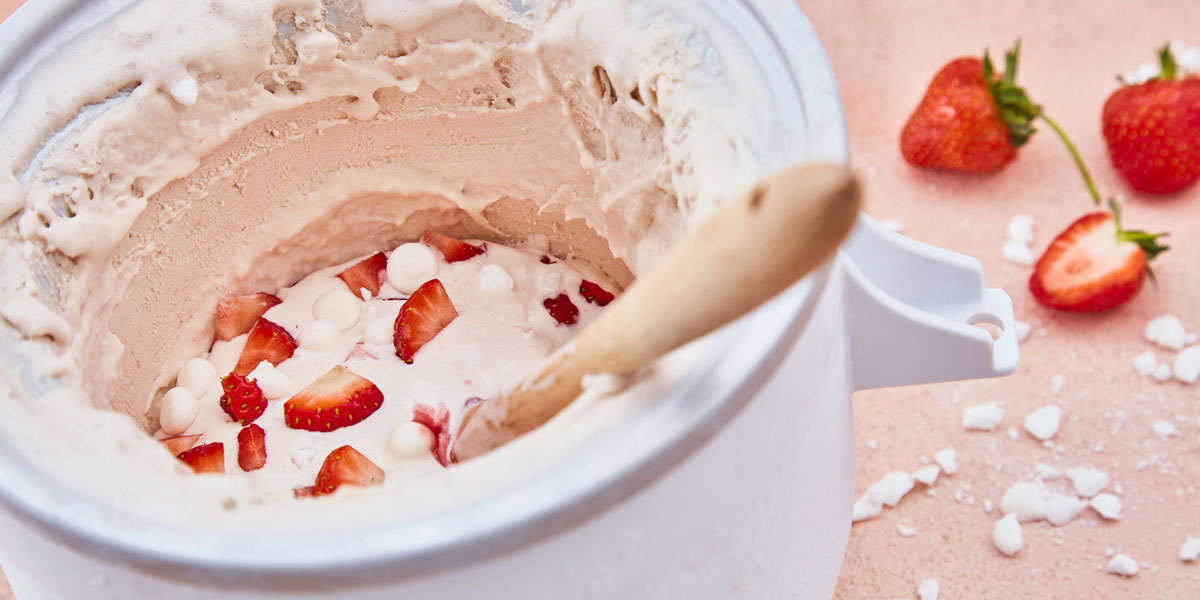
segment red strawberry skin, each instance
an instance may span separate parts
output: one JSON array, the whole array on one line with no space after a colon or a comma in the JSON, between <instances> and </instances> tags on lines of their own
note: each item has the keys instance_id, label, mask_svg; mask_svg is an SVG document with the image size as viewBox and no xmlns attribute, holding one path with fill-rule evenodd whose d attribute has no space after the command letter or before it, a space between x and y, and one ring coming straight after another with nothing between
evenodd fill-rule
<instances>
[{"instance_id":1,"label":"red strawberry skin","mask_svg":"<svg viewBox=\"0 0 1200 600\"><path fill-rule=\"evenodd\" d=\"M178 454L177 458L190 466L195 473L225 473L223 443L215 442L192 448Z\"/></svg>"},{"instance_id":2,"label":"red strawberry skin","mask_svg":"<svg viewBox=\"0 0 1200 600\"><path fill-rule=\"evenodd\" d=\"M1029 283L1031 293L1039 303L1057 309L1075 312L1096 312L1110 309L1129 301L1140 289L1143 283L1147 261L1145 251L1135 243L1117 239L1117 225L1110 213L1097 212L1083 215L1056 238L1036 264Z\"/></svg>"},{"instance_id":3,"label":"red strawberry skin","mask_svg":"<svg viewBox=\"0 0 1200 600\"><path fill-rule=\"evenodd\" d=\"M320 495L316 486L301 486L299 487L293 488L293 493L295 498L315 497Z\"/></svg>"},{"instance_id":4,"label":"red strawberry skin","mask_svg":"<svg viewBox=\"0 0 1200 600\"><path fill-rule=\"evenodd\" d=\"M422 234L421 242L438 250L448 263L463 261L486 252L486 244L475 246L454 238L428 229Z\"/></svg>"},{"instance_id":5,"label":"red strawberry skin","mask_svg":"<svg viewBox=\"0 0 1200 600\"><path fill-rule=\"evenodd\" d=\"M331 452L324 461L316 479L315 486L317 494L328 494L333 492L342 485L353 485L366 486L382 484L384 477L384 471L351 446L347 445L338 448Z\"/></svg>"},{"instance_id":6,"label":"red strawberry skin","mask_svg":"<svg viewBox=\"0 0 1200 600\"><path fill-rule=\"evenodd\" d=\"M394 345L397 356L406 363L412 364L415 354L459 315L440 281L433 279L420 286L401 307L394 325Z\"/></svg>"},{"instance_id":7,"label":"red strawberry skin","mask_svg":"<svg viewBox=\"0 0 1200 600\"><path fill-rule=\"evenodd\" d=\"M382 281L387 268L387 256L380 252L339 273L338 277L344 281L352 293L359 297L362 289L366 289L370 292L372 297L378 296Z\"/></svg>"},{"instance_id":8,"label":"red strawberry skin","mask_svg":"<svg viewBox=\"0 0 1200 600\"><path fill-rule=\"evenodd\" d=\"M331 431L356 424L371 416L383 404L384 396L376 385L339 364L288 400L284 407L285 425L290 428L321 432Z\"/></svg>"},{"instance_id":9,"label":"red strawberry skin","mask_svg":"<svg viewBox=\"0 0 1200 600\"><path fill-rule=\"evenodd\" d=\"M265 432L259 425L251 424L242 429L237 435L238 447L238 463L241 469L248 472L264 467L267 457L265 442Z\"/></svg>"},{"instance_id":10,"label":"red strawberry skin","mask_svg":"<svg viewBox=\"0 0 1200 600\"><path fill-rule=\"evenodd\" d=\"M273 295L260 292L252 295L231 297L225 299L218 303L215 316L214 333L216 338L223 341L227 341L250 330L261 316L270 308L281 303L281 299Z\"/></svg>"},{"instance_id":11,"label":"red strawberry skin","mask_svg":"<svg viewBox=\"0 0 1200 600\"><path fill-rule=\"evenodd\" d=\"M416 403L413 408L413 421L427 428L432 435L430 451L442 466L447 466L450 461L449 455L450 445L450 417L448 409L444 404L440 403L435 407L421 403Z\"/></svg>"},{"instance_id":12,"label":"red strawberry skin","mask_svg":"<svg viewBox=\"0 0 1200 600\"><path fill-rule=\"evenodd\" d=\"M223 394L220 400L220 407L236 422L243 425L247 425L261 416L266 410L268 402L257 383L235 373L231 373L222 379L222 386Z\"/></svg>"},{"instance_id":13,"label":"red strawberry skin","mask_svg":"<svg viewBox=\"0 0 1200 600\"><path fill-rule=\"evenodd\" d=\"M1155 79L1138 85L1125 87L1113 93L1105 103L1102 115L1103 132L1112 163L1133 189L1152 194L1168 194L1180 191L1200 179L1200 78L1188 77L1180 80Z\"/></svg>"},{"instance_id":14,"label":"red strawberry skin","mask_svg":"<svg viewBox=\"0 0 1200 600\"><path fill-rule=\"evenodd\" d=\"M589 281L583 280L580 286L579 293L587 302L593 303L598 306L603 307L610 303L614 298L613 294L603 289L599 285Z\"/></svg>"},{"instance_id":15,"label":"red strawberry skin","mask_svg":"<svg viewBox=\"0 0 1200 600\"><path fill-rule=\"evenodd\" d=\"M253 327L233 372L243 376L248 375L262 360L267 360L273 365L277 365L293 355L297 346L293 337L282 327L264 318L260 318Z\"/></svg>"},{"instance_id":16,"label":"red strawberry skin","mask_svg":"<svg viewBox=\"0 0 1200 600\"><path fill-rule=\"evenodd\" d=\"M935 76L918 106L901 132L901 151L906 161L916 166L974 173L995 172L1014 159L1018 151L1011 140L1009 130L1000 117L994 99L984 80L982 60L976 58L959 58L945 65Z\"/></svg>"},{"instance_id":17,"label":"red strawberry skin","mask_svg":"<svg viewBox=\"0 0 1200 600\"><path fill-rule=\"evenodd\" d=\"M578 308L569 298L566 294L559 294L558 296L543 300L543 305L555 320L561 325L572 325L576 323L579 312Z\"/></svg>"}]
</instances>

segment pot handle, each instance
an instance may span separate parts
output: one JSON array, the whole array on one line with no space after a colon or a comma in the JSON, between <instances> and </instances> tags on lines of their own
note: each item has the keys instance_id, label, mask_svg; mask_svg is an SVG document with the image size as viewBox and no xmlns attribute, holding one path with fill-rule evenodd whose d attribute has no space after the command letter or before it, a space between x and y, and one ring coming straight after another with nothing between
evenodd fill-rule
<instances>
[{"instance_id":1,"label":"pot handle","mask_svg":"<svg viewBox=\"0 0 1200 600\"><path fill-rule=\"evenodd\" d=\"M865 213L840 251L845 274L845 299L851 346L852 371L855 390L1003 376L1014 372L1020 363L1012 303L1005 291L985 288L982 264L976 259L911 240L884 227ZM985 329L974 325L986 323L1000 328L1001 333L995 341Z\"/></svg>"}]
</instances>

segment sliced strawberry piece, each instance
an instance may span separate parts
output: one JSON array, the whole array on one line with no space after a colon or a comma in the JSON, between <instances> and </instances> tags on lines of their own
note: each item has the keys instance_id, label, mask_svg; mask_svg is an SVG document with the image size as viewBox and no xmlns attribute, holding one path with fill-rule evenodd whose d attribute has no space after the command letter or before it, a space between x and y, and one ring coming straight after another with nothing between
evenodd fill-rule
<instances>
[{"instance_id":1,"label":"sliced strawberry piece","mask_svg":"<svg viewBox=\"0 0 1200 600\"><path fill-rule=\"evenodd\" d=\"M177 458L190 466L195 473L225 473L223 443L215 442L192 448L178 454Z\"/></svg>"},{"instance_id":2,"label":"sliced strawberry piece","mask_svg":"<svg viewBox=\"0 0 1200 600\"><path fill-rule=\"evenodd\" d=\"M451 263L466 260L486 252L486 244L475 246L454 238L428 229L422 234L421 242L438 250L443 256L447 263Z\"/></svg>"},{"instance_id":3,"label":"sliced strawberry piece","mask_svg":"<svg viewBox=\"0 0 1200 600\"><path fill-rule=\"evenodd\" d=\"M355 360L373 360L378 359L367 347L365 343L359 341L351 350L343 362L347 362Z\"/></svg>"},{"instance_id":4,"label":"sliced strawberry piece","mask_svg":"<svg viewBox=\"0 0 1200 600\"><path fill-rule=\"evenodd\" d=\"M219 302L216 309L214 331L216 338L223 341L227 341L250 330L261 316L270 308L282 302L281 299L271 294L261 292L256 294L226 298Z\"/></svg>"},{"instance_id":5,"label":"sliced strawberry piece","mask_svg":"<svg viewBox=\"0 0 1200 600\"><path fill-rule=\"evenodd\" d=\"M301 486L299 487L293 488L294 497L296 498L315 497L320 495L316 486Z\"/></svg>"},{"instance_id":6,"label":"sliced strawberry piece","mask_svg":"<svg viewBox=\"0 0 1200 600\"><path fill-rule=\"evenodd\" d=\"M1122 230L1119 224L1119 213L1096 212L1085 215L1076 221L1056 238L1036 264L1029 283L1031 293L1038 302L1049 307L1076 312L1096 312L1110 309L1125 303L1138 292L1143 283L1148 261L1167 248L1156 243L1158 235Z\"/></svg>"},{"instance_id":7,"label":"sliced strawberry piece","mask_svg":"<svg viewBox=\"0 0 1200 600\"><path fill-rule=\"evenodd\" d=\"M579 312L578 308L569 298L566 294L560 294L553 298L548 298L543 301L543 305L560 325L572 325L576 323Z\"/></svg>"},{"instance_id":8,"label":"sliced strawberry piece","mask_svg":"<svg viewBox=\"0 0 1200 600\"><path fill-rule=\"evenodd\" d=\"M380 252L340 272L337 276L342 279L353 293L357 296L361 296L361 289L366 289L371 293L371 297L377 297L387 268L387 258L385 254Z\"/></svg>"},{"instance_id":9,"label":"sliced strawberry piece","mask_svg":"<svg viewBox=\"0 0 1200 600\"><path fill-rule=\"evenodd\" d=\"M222 379L222 388L223 392L220 402L220 406L234 421L244 425L251 423L263 414L267 407L268 401L256 382L235 373L231 373Z\"/></svg>"},{"instance_id":10,"label":"sliced strawberry piece","mask_svg":"<svg viewBox=\"0 0 1200 600\"><path fill-rule=\"evenodd\" d=\"M459 315L439 279L433 279L420 286L401 307L394 325L394 344L396 355L406 363L411 364L416 353Z\"/></svg>"},{"instance_id":11,"label":"sliced strawberry piece","mask_svg":"<svg viewBox=\"0 0 1200 600\"><path fill-rule=\"evenodd\" d=\"M450 416L447 407L439 402L436 408L422 403L416 403L413 408L413 421L427 428L432 435L430 451L440 464L446 467L449 463L450 429Z\"/></svg>"},{"instance_id":12,"label":"sliced strawberry piece","mask_svg":"<svg viewBox=\"0 0 1200 600\"><path fill-rule=\"evenodd\" d=\"M384 481L384 471L366 457L349 445L345 445L334 450L326 458L316 478L315 487L318 494L330 494L344 484L364 486L379 485Z\"/></svg>"},{"instance_id":13,"label":"sliced strawberry piece","mask_svg":"<svg viewBox=\"0 0 1200 600\"><path fill-rule=\"evenodd\" d=\"M600 287L599 285L583 279L579 291L586 301L602 307L607 305L614 299L614 295Z\"/></svg>"},{"instance_id":14,"label":"sliced strawberry piece","mask_svg":"<svg viewBox=\"0 0 1200 600\"><path fill-rule=\"evenodd\" d=\"M549 265L551 264L555 264L555 261L552 259L547 255L542 255L540 259L540 263Z\"/></svg>"},{"instance_id":15,"label":"sliced strawberry piece","mask_svg":"<svg viewBox=\"0 0 1200 600\"><path fill-rule=\"evenodd\" d=\"M265 444L265 431L256 424L251 424L240 431L237 436L238 446L238 464L245 472L256 470L265 465L267 456Z\"/></svg>"},{"instance_id":16,"label":"sliced strawberry piece","mask_svg":"<svg viewBox=\"0 0 1200 600\"><path fill-rule=\"evenodd\" d=\"M273 365L277 365L293 355L296 348L296 343L293 337L282 327L264 318L260 318L254 325L233 372L240 375L248 375L263 360L269 361Z\"/></svg>"},{"instance_id":17,"label":"sliced strawberry piece","mask_svg":"<svg viewBox=\"0 0 1200 600\"><path fill-rule=\"evenodd\" d=\"M284 412L285 423L289 428L325 432L356 424L364 420L376 411L384 401L384 396L376 385L339 364L284 403Z\"/></svg>"},{"instance_id":18,"label":"sliced strawberry piece","mask_svg":"<svg viewBox=\"0 0 1200 600\"><path fill-rule=\"evenodd\" d=\"M202 435L195 434L193 435L181 435L165 438L159 440L167 449L173 455L177 456L181 453L192 448Z\"/></svg>"}]
</instances>

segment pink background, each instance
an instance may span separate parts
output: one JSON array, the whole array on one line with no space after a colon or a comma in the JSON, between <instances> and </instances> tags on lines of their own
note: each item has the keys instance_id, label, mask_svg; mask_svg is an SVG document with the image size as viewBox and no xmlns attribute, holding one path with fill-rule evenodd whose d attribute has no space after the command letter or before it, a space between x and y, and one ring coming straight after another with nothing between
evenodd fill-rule
<instances>
[{"instance_id":1,"label":"pink background","mask_svg":"<svg viewBox=\"0 0 1200 600\"><path fill-rule=\"evenodd\" d=\"M924 0L887 1L801 0L824 41L840 81L851 134L854 161L866 184L869 212L881 219L899 219L913 238L975 256L984 262L990 284L1009 291L1019 318L1033 324L1034 334L1024 346L1022 371L1007 379L870 392L856 396L859 491L892 469L917 469L921 458L951 445L959 451L960 472L938 480L932 497L920 486L879 518L855 525L836 596L840 599L915 598L919 580L937 578L943 599L1200 598L1200 564L1182 564L1176 556L1186 534L1200 534L1200 439L1200 388L1145 380L1134 374L1129 360L1150 347L1140 340L1140 330L1151 317L1170 311L1200 329L1200 270L1192 271L1200 257L1200 186L1166 199L1140 197L1124 187L1107 161L1098 116L1119 72L1153 59L1155 49L1170 38L1199 43L1200 3L1185 1L1115 1L1003 2ZM898 132L936 70L949 59L991 48L997 59L1016 37L1022 38L1023 60L1018 80L1076 140L1103 193L1127 194L1126 223L1135 228L1172 231L1171 250L1156 263L1159 288L1148 287L1131 305L1101 316L1072 316L1044 310L1033 303L1025 287L1030 270L1000 259L1006 223L1014 214L1031 213L1036 217L1035 251L1040 252L1058 231L1089 208L1089 199L1065 151L1047 129L1036 135L1013 164L997 175L977 177L922 172L906 166L898 153ZM1026 478L1035 461L1063 467L1086 466L1104 469L1123 490L1124 519L1105 523L1089 510L1067 526L1055 528L1043 522L1024 525L1025 547L1015 558L1003 558L990 544L990 530L999 512L984 513L985 499L997 504L1007 486ZM1022 432L1014 441L1003 432L1019 425L1025 413L1053 401L1062 407L1065 418L1051 450ZM965 405L1001 401L1006 417L997 433L964 432L960 424ZM1148 565L1130 580L1102 572L1110 548ZM1151 421L1172 420L1182 435L1161 442L1150 432ZM1052 394L1051 377L1061 374L1066 382L1060 396ZM917 528L917 536L903 539L895 529L901 523ZM0 0L0 19L12 11L21 0ZM1139 470L1137 465L1154 457L1159 464ZM0 575L0 600L10 597Z\"/></svg>"}]
</instances>

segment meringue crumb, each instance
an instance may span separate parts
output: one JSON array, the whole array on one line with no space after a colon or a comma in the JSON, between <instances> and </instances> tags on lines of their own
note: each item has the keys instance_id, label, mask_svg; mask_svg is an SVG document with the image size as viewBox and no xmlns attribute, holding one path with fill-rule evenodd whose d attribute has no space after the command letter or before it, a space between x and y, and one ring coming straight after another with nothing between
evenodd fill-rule
<instances>
[{"instance_id":1,"label":"meringue crumb","mask_svg":"<svg viewBox=\"0 0 1200 600\"><path fill-rule=\"evenodd\" d=\"M969 407L965 410L962 423L964 428L969 430L994 431L1003 418L1003 412L998 403L994 402L990 402L985 404Z\"/></svg>"},{"instance_id":2,"label":"meringue crumb","mask_svg":"<svg viewBox=\"0 0 1200 600\"><path fill-rule=\"evenodd\" d=\"M1017 516L1013 514L1009 514L995 522L992 532L992 541L997 550L1003 554L1010 557L1014 555L1023 548L1023 536Z\"/></svg>"},{"instance_id":3,"label":"meringue crumb","mask_svg":"<svg viewBox=\"0 0 1200 600\"><path fill-rule=\"evenodd\" d=\"M1057 433L1061 423L1061 411L1057 405L1050 404L1042 407L1026 415L1023 424L1026 431L1035 438L1042 441L1050 439Z\"/></svg>"},{"instance_id":4,"label":"meringue crumb","mask_svg":"<svg viewBox=\"0 0 1200 600\"><path fill-rule=\"evenodd\" d=\"M1122 553L1117 553L1111 559L1105 568L1106 572L1127 577L1135 576L1139 570L1139 566L1136 561Z\"/></svg>"},{"instance_id":5,"label":"meringue crumb","mask_svg":"<svg viewBox=\"0 0 1200 600\"><path fill-rule=\"evenodd\" d=\"M938 600L939 592L939 586L936 579L928 579L920 582L918 586L918 594L919 600Z\"/></svg>"},{"instance_id":6,"label":"meringue crumb","mask_svg":"<svg viewBox=\"0 0 1200 600\"><path fill-rule=\"evenodd\" d=\"M956 451L952 448L948 448L934 454L934 462L940 467L942 471L948 475L952 475L956 473L958 469Z\"/></svg>"},{"instance_id":7,"label":"meringue crumb","mask_svg":"<svg viewBox=\"0 0 1200 600\"><path fill-rule=\"evenodd\" d=\"M899 534L903 537L911 537L915 536L918 532L916 528L905 524L898 524L896 528Z\"/></svg>"},{"instance_id":8,"label":"meringue crumb","mask_svg":"<svg viewBox=\"0 0 1200 600\"><path fill-rule=\"evenodd\" d=\"M1179 318L1170 314L1164 314L1151 320L1145 327L1143 333L1144 338L1149 342L1171 350L1180 350L1184 348L1188 335L1186 328Z\"/></svg>"}]
</instances>

